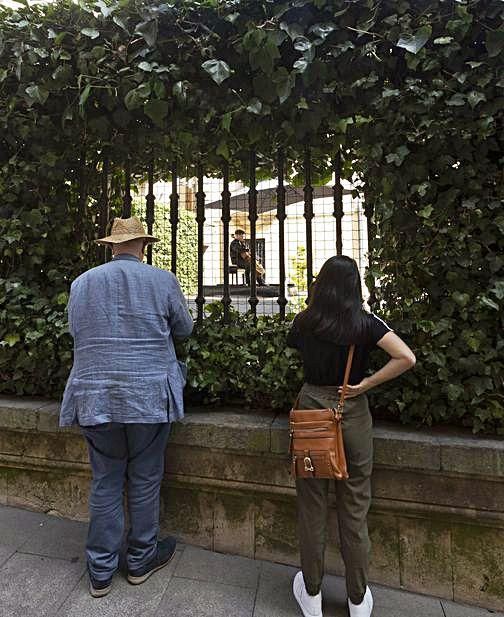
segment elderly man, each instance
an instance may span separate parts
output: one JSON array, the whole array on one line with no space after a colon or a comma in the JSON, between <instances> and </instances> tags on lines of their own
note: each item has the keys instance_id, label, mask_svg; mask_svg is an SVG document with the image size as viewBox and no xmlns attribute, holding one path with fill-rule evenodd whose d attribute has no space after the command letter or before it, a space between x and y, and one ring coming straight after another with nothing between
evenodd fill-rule
<instances>
[{"instance_id":1,"label":"elderly man","mask_svg":"<svg viewBox=\"0 0 504 617\"><path fill-rule=\"evenodd\" d=\"M90 499L90 520L86 550L91 596L104 596L110 591L124 532L123 492L126 484L129 521L126 557L129 583L139 584L168 563L175 553L175 540L169 537L159 542L159 496L164 467L164 454L171 422L183 418L183 388L185 384L185 368L176 359L173 339L188 337L194 326L176 276L143 263L145 245L158 239L146 234L140 221L133 217L114 220L110 235L96 242L112 246L113 261L85 272L72 283L68 307L69 327L74 340L74 364L65 389L60 418L60 426L79 425L87 441L93 477Z\"/></svg>"}]
</instances>

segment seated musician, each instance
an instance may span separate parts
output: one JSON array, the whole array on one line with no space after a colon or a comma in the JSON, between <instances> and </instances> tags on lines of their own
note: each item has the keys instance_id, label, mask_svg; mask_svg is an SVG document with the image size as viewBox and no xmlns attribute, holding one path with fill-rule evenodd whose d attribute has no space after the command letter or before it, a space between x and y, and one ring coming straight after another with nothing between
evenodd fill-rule
<instances>
[{"instance_id":1,"label":"seated musician","mask_svg":"<svg viewBox=\"0 0 504 617\"><path fill-rule=\"evenodd\" d=\"M230 255L231 263L245 270L245 279L248 286L250 286L251 256L249 247L245 240L245 232L241 229L237 229L234 234L234 239L230 245ZM265 285L265 268L256 260L256 267L257 283L260 287Z\"/></svg>"}]
</instances>

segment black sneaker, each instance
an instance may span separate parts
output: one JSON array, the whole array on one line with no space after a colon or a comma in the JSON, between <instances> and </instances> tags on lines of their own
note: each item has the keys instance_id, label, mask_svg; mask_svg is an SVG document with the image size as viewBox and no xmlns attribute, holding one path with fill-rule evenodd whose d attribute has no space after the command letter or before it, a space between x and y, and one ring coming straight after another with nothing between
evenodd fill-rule
<instances>
[{"instance_id":1,"label":"black sneaker","mask_svg":"<svg viewBox=\"0 0 504 617\"><path fill-rule=\"evenodd\" d=\"M102 581L95 579L88 570L89 580L89 590L92 597L97 598L105 596L110 592L112 585L112 577Z\"/></svg>"},{"instance_id":2,"label":"black sneaker","mask_svg":"<svg viewBox=\"0 0 504 617\"><path fill-rule=\"evenodd\" d=\"M132 570L128 571L127 580L132 584L137 585L144 582L155 572L166 566L171 561L175 554L176 550L176 540L172 537L168 537L157 543L157 552L153 559L144 566L136 570Z\"/></svg>"}]
</instances>

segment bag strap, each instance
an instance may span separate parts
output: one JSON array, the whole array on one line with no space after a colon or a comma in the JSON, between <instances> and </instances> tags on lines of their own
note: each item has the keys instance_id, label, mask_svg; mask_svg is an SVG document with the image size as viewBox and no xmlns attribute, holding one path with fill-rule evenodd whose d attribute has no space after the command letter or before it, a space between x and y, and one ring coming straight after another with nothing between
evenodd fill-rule
<instances>
[{"instance_id":1,"label":"bag strap","mask_svg":"<svg viewBox=\"0 0 504 617\"><path fill-rule=\"evenodd\" d=\"M355 347L355 345L350 345L348 353L342 389L339 400L338 405L338 410L341 412L343 409L348 386L348 383L350 375Z\"/></svg>"}]
</instances>

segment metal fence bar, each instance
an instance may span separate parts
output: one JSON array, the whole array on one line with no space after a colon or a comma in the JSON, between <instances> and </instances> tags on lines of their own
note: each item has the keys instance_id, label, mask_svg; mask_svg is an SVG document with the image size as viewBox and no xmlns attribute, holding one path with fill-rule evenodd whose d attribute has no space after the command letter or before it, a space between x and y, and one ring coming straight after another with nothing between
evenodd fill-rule
<instances>
[{"instance_id":1,"label":"metal fence bar","mask_svg":"<svg viewBox=\"0 0 504 617\"><path fill-rule=\"evenodd\" d=\"M148 192L146 196L146 213L147 233L152 235L153 231L153 227L155 220L155 206L154 183L154 162L150 161L148 168ZM153 247L151 242L147 246L147 263L152 265L152 259Z\"/></svg>"},{"instance_id":2,"label":"metal fence bar","mask_svg":"<svg viewBox=\"0 0 504 617\"><path fill-rule=\"evenodd\" d=\"M102 237L106 236L108 220L109 220L110 212L108 190L109 168L109 158L105 155L103 160L101 178L101 182L100 199L98 215L98 237ZM104 264L107 260L107 247L104 245L98 245L98 261Z\"/></svg>"},{"instance_id":3,"label":"metal fence bar","mask_svg":"<svg viewBox=\"0 0 504 617\"><path fill-rule=\"evenodd\" d=\"M286 294L285 242L285 229L286 211L285 198L286 190L284 184L284 168L285 164L283 151L280 149L277 156L277 174L278 182L276 191L277 199L277 212L276 216L279 222L279 272L280 276L279 291L277 302L279 306L281 320L285 318L287 301Z\"/></svg>"},{"instance_id":4,"label":"metal fence bar","mask_svg":"<svg viewBox=\"0 0 504 617\"><path fill-rule=\"evenodd\" d=\"M254 317L257 313L258 298L257 295L256 258L256 223L258 218L257 209L256 169L256 152L251 150L249 162L250 168L249 180L248 203L249 212L248 216L250 223L250 248L251 262L250 267L250 292L249 303Z\"/></svg>"},{"instance_id":5,"label":"metal fence bar","mask_svg":"<svg viewBox=\"0 0 504 617\"><path fill-rule=\"evenodd\" d=\"M128 157L125 164L124 171L124 190L123 201L122 218L127 218L131 217L132 196L131 195L131 166L129 157Z\"/></svg>"},{"instance_id":6,"label":"metal fence bar","mask_svg":"<svg viewBox=\"0 0 504 617\"><path fill-rule=\"evenodd\" d=\"M341 183L341 169L342 165L341 160L341 152L339 148L333 159L333 168L335 180L333 188L334 210L333 214L336 220L336 251L337 255L342 255L342 218L344 214L343 203L343 189Z\"/></svg>"},{"instance_id":7,"label":"metal fence bar","mask_svg":"<svg viewBox=\"0 0 504 617\"><path fill-rule=\"evenodd\" d=\"M307 269L307 285L309 290L313 279L313 253L312 230L312 221L314 217L313 206L313 195L311 161L311 157L310 148L306 147L303 165L304 171L304 217L306 221L306 247Z\"/></svg>"},{"instance_id":8,"label":"metal fence bar","mask_svg":"<svg viewBox=\"0 0 504 617\"><path fill-rule=\"evenodd\" d=\"M178 186L177 163L175 160L172 165L172 191L170 197L170 215L171 237L171 271L176 275L177 267L177 231L179 219L179 201Z\"/></svg>"},{"instance_id":9,"label":"metal fence bar","mask_svg":"<svg viewBox=\"0 0 504 617\"><path fill-rule=\"evenodd\" d=\"M205 202L203 165L199 164L197 171L197 177L198 189L196 195L196 219L198 230L198 266L197 282L198 290L196 299L197 311L197 321L200 325L203 320L205 299L203 291L203 265L204 243Z\"/></svg>"},{"instance_id":10,"label":"metal fence bar","mask_svg":"<svg viewBox=\"0 0 504 617\"><path fill-rule=\"evenodd\" d=\"M231 194L229 190L229 165L225 162L223 169L223 190L221 194L222 200L222 215L221 219L223 223L223 295L222 300L224 315L223 315L225 324L229 322L231 302L229 280L229 224L231 219L230 210L230 202Z\"/></svg>"}]
</instances>

